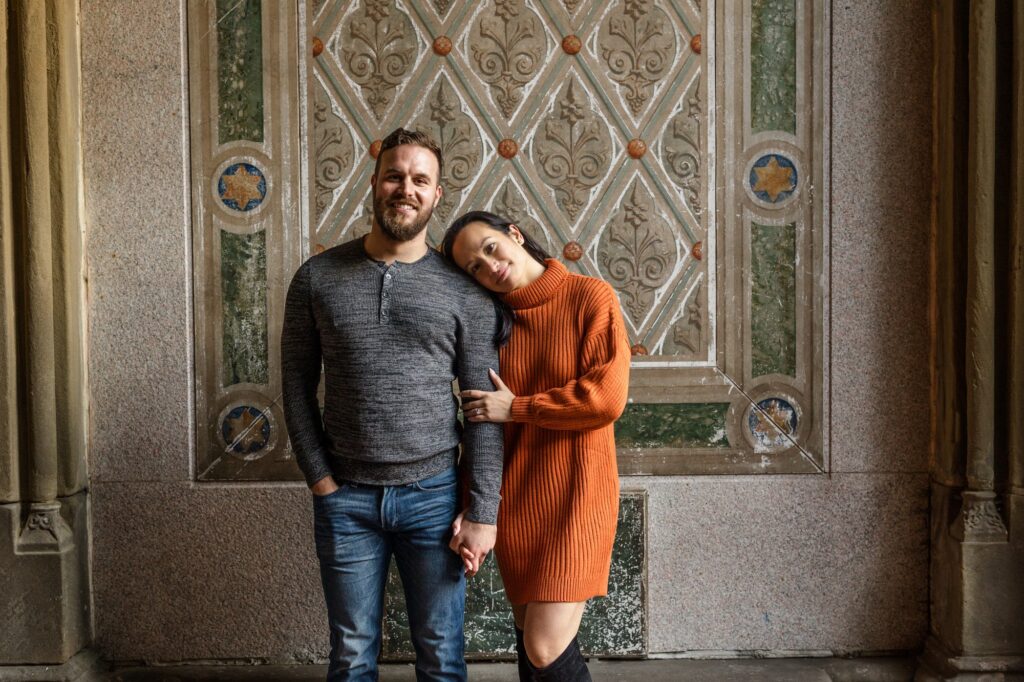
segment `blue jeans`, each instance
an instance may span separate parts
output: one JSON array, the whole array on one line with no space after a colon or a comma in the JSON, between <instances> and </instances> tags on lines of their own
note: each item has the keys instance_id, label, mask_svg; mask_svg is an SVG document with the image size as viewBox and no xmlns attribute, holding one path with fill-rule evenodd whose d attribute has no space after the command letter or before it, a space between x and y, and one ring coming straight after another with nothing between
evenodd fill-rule
<instances>
[{"instance_id":1,"label":"blue jeans","mask_svg":"<svg viewBox=\"0 0 1024 682\"><path fill-rule=\"evenodd\" d=\"M465 578L459 557L447 547L451 536L450 525L457 513L457 483L455 467L416 483L394 486L378 486L339 481L340 490L325 496L314 496L314 522L315 538L329 620L331 649L328 673L328 682L378 680L377 657L380 649L383 603L390 557L394 555L404 588L418 681L466 681L467 675L464 654L463 626L465 595Z\"/></svg>"}]
</instances>

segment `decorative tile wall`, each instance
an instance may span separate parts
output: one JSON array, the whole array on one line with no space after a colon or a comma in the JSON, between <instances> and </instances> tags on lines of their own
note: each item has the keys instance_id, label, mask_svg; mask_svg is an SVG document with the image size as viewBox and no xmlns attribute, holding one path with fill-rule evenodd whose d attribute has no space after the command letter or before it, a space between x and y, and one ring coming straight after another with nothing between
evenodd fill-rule
<instances>
[{"instance_id":1,"label":"decorative tile wall","mask_svg":"<svg viewBox=\"0 0 1024 682\"><path fill-rule=\"evenodd\" d=\"M286 3L251 0L213 0L189 4L190 106L192 145L194 312L196 331L196 477L200 480L295 479L297 470L288 446L281 407L278 347L286 284L303 257L300 201L299 78L295 9Z\"/></svg>"},{"instance_id":2,"label":"decorative tile wall","mask_svg":"<svg viewBox=\"0 0 1024 682\"><path fill-rule=\"evenodd\" d=\"M269 3L252 0L195 0L190 6L197 349L197 476L200 480L296 478L280 415L277 343L285 288L293 270L310 254L367 232L370 223L369 182L380 139L398 125L428 129L443 146L445 195L428 229L435 244L449 220L469 209L486 208L512 217L574 271L607 279L618 291L634 354L631 403L618 427L622 473L710 473L819 472L828 469L826 445L828 244L827 193L827 7L793 0L706 1L672 0L482 0L370 0Z\"/></svg>"}]
</instances>

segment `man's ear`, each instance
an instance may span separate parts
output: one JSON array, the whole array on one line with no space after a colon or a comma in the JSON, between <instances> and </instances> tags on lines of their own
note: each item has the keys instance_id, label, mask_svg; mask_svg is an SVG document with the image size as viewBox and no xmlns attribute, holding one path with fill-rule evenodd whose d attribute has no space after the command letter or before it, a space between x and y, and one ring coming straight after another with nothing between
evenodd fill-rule
<instances>
[{"instance_id":1,"label":"man's ear","mask_svg":"<svg viewBox=\"0 0 1024 682\"><path fill-rule=\"evenodd\" d=\"M441 199L443 194L443 190L442 186L438 185L436 191L436 195L435 200L433 206L436 208Z\"/></svg>"}]
</instances>

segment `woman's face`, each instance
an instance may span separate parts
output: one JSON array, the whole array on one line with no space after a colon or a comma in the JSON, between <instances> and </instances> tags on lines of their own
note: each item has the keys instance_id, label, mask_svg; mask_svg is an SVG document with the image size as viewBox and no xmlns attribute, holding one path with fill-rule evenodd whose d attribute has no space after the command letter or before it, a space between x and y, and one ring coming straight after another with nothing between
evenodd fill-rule
<instances>
[{"instance_id":1,"label":"woman's face","mask_svg":"<svg viewBox=\"0 0 1024 682\"><path fill-rule=\"evenodd\" d=\"M521 287L528 283L530 264L535 262L521 244L522 236L514 226L506 233L483 222L471 222L458 233L452 247L452 256L457 265L473 277L481 285L494 292L505 293Z\"/></svg>"}]
</instances>

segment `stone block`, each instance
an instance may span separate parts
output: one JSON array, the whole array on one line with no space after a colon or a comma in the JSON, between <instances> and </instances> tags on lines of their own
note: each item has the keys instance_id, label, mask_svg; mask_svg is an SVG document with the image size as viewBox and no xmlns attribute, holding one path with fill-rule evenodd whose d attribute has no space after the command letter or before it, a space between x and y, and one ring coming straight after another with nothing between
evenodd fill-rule
<instances>
[{"instance_id":1,"label":"stone block","mask_svg":"<svg viewBox=\"0 0 1024 682\"><path fill-rule=\"evenodd\" d=\"M188 478L192 444L192 376L190 240L190 189L186 181L188 165L183 27L184 3L161 3L145 10L109 0L87 0L81 9L83 151L89 290L90 473L93 480L155 480Z\"/></svg>"},{"instance_id":2,"label":"stone block","mask_svg":"<svg viewBox=\"0 0 1024 682\"><path fill-rule=\"evenodd\" d=\"M927 3L894 3L873 0L833 4L832 14L832 154L831 437L831 470L835 472L926 472L929 431L928 318L931 155L931 6Z\"/></svg>"},{"instance_id":3,"label":"stone block","mask_svg":"<svg viewBox=\"0 0 1024 682\"><path fill-rule=\"evenodd\" d=\"M196 485L188 483L98 482L93 487L95 646L109 661L142 660L150 662L227 659L254 659L269 663L309 663L325 661L328 652L327 621L313 541L311 495L301 484L252 486L244 485Z\"/></svg>"},{"instance_id":4,"label":"stone block","mask_svg":"<svg viewBox=\"0 0 1024 682\"><path fill-rule=\"evenodd\" d=\"M783 477L713 477L629 479L628 486L648 489L650 526L648 548L650 652L699 654L772 652L772 656L915 650L923 640L928 620L927 476L923 475L808 475Z\"/></svg>"}]
</instances>

